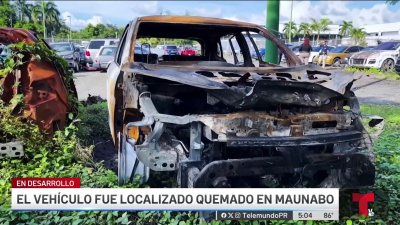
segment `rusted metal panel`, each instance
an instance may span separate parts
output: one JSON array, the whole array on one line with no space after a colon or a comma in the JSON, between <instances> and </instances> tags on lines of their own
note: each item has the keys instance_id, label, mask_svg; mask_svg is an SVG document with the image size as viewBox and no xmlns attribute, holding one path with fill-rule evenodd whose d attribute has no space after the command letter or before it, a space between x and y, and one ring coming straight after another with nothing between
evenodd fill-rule
<instances>
[{"instance_id":1,"label":"rusted metal panel","mask_svg":"<svg viewBox=\"0 0 400 225\"><path fill-rule=\"evenodd\" d=\"M4 77L0 83L3 91L1 98L5 103L9 103L13 96L17 94L23 94L24 98L24 105L22 110L20 111L22 116L35 122L41 130L48 134L52 134L56 130L65 128L67 119L67 115L71 110L71 106L68 99L68 91L64 82L62 71L51 62L38 61L27 55L28 61ZM40 41L31 31L21 29L5 28L0 28L0 42L6 44L12 44L20 42L33 43Z\"/></svg>"}]
</instances>

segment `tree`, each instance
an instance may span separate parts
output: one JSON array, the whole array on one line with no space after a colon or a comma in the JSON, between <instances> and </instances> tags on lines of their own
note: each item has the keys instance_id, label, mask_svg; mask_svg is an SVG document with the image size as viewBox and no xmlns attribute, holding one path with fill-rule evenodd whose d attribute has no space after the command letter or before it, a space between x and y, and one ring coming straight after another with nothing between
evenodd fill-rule
<instances>
[{"instance_id":1,"label":"tree","mask_svg":"<svg viewBox=\"0 0 400 225\"><path fill-rule=\"evenodd\" d=\"M0 0L0 27L11 27L15 24L16 20L16 17L15 10L12 4L11 5L9 0Z\"/></svg>"},{"instance_id":2,"label":"tree","mask_svg":"<svg viewBox=\"0 0 400 225\"><path fill-rule=\"evenodd\" d=\"M326 18L323 18L318 21L314 19L311 20L313 21L311 25L312 30L317 32L317 42L319 42L319 37L321 32L328 31L329 29L328 25L330 25L332 23L330 19Z\"/></svg>"},{"instance_id":3,"label":"tree","mask_svg":"<svg viewBox=\"0 0 400 225\"><path fill-rule=\"evenodd\" d=\"M296 36L297 34L297 28L296 24L292 21L290 21L286 23L285 22L283 32L285 33L286 37L290 38L289 39L289 43L291 40L291 38Z\"/></svg>"},{"instance_id":4,"label":"tree","mask_svg":"<svg viewBox=\"0 0 400 225\"><path fill-rule=\"evenodd\" d=\"M46 36L47 36L53 32L55 33L59 32L63 25L63 23L61 19L60 18L60 13L56 6L54 2L50 1L38 1L34 6L32 10L33 16L33 21L36 23L43 23L43 17L45 21L46 33L45 37Z\"/></svg>"},{"instance_id":5,"label":"tree","mask_svg":"<svg viewBox=\"0 0 400 225\"><path fill-rule=\"evenodd\" d=\"M341 25L340 24L339 35L344 36L350 35L349 34L350 32L353 27L352 21L343 21Z\"/></svg>"},{"instance_id":6,"label":"tree","mask_svg":"<svg viewBox=\"0 0 400 225\"><path fill-rule=\"evenodd\" d=\"M302 22L299 26L298 33L301 33L303 36L304 39L306 36L311 36L312 34L312 29L310 24L308 23Z\"/></svg>"},{"instance_id":7,"label":"tree","mask_svg":"<svg viewBox=\"0 0 400 225\"><path fill-rule=\"evenodd\" d=\"M365 43L365 40L366 34L364 30L364 28L354 28L354 27L350 29L350 35L353 40L355 43L355 45L360 45Z\"/></svg>"}]
</instances>

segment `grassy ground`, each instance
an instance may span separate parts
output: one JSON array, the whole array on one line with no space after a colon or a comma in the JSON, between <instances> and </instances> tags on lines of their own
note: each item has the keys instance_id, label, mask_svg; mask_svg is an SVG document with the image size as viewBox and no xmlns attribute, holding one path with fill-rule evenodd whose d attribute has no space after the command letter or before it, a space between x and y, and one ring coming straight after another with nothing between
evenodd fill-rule
<instances>
[{"instance_id":1,"label":"grassy ground","mask_svg":"<svg viewBox=\"0 0 400 225\"><path fill-rule=\"evenodd\" d=\"M38 130L29 131L34 135L26 135L31 127L16 120L6 118L7 112L0 110L0 126L4 132L14 132L20 130L19 134L25 135L27 146L27 157L22 160L0 160L0 224L72 224L76 225L87 224L141 224L145 225L156 224L195 225L199 224L218 225L230 224L235 225L286 224L310 225L315 224L345 224L345 221L338 222L286 221L213 221L208 223L201 221L197 213L145 212L135 213L131 212L10 212L10 177L81 177L83 187L116 187L117 181L115 174L103 166L77 156L87 151L87 146L79 146L77 136L86 139L90 133L95 132L99 136L105 135L108 131L104 125L106 118L106 106L103 102L82 110L80 116L82 122L71 126L64 132L59 133L50 143L42 139L43 143L38 143ZM388 215L384 222L355 222L351 224L396 224L400 215L400 192L399 188L400 180L400 107L369 105L362 105L363 114L375 114L385 118L385 130L375 143L374 148L376 154L377 172L376 187L385 190L390 193L390 199L387 206L388 210ZM136 187L134 184L128 187Z\"/></svg>"},{"instance_id":2,"label":"grassy ground","mask_svg":"<svg viewBox=\"0 0 400 225\"><path fill-rule=\"evenodd\" d=\"M363 114L373 114L381 116L385 118L385 127L384 131L376 141L374 144L374 148L376 160L377 177L375 185L377 189L381 189L388 193L389 193L389 201L387 206L388 212L388 216L386 220L389 224L398 224L400 216L400 107L388 106L364 105L363 104L362 109Z\"/></svg>"},{"instance_id":3,"label":"grassy ground","mask_svg":"<svg viewBox=\"0 0 400 225\"><path fill-rule=\"evenodd\" d=\"M351 72L361 72L367 75L373 75L380 79L396 80L400 80L400 73L399 75L396 71L384 72L383 72L378 69L374 68L366 69L362 69L351 67L346 67L345 70Z\"/></svg>"}]
</instances>

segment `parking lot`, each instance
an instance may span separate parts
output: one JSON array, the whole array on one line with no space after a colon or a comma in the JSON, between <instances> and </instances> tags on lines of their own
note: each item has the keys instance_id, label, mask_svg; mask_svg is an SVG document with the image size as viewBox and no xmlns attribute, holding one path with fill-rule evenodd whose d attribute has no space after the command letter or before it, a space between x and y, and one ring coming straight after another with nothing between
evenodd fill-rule
<instances>
[{"instance_id":1,"label":"parking lot","mask_svg":"<svg viewBox=\"0 0 400 225\"><path fill-rule=\"evenodd\" d=\"M353 86L353 90L354 90L361 103L374 104L387 104L400 105L400 98L397 96L400 96L400 81L388 80L383 80L375 78L372 76L368 76L364 75L361 79L356 81ZM85 72L74 73L75 79L75 84L78 92L78 96L79 100L83 100L87 99L88 95L100 96L101 98L106 99L106 87L107 73L98 71L85 71Z\"/></svg>"}]
</instances>

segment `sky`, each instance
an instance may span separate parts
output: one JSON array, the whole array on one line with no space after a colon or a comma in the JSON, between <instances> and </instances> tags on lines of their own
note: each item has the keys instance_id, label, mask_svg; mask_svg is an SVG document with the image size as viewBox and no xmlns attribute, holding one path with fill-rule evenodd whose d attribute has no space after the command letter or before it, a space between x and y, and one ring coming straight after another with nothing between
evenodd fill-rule
<instances>
[{"instance_id":1,"label":"sky","mask_svg":"<svg viewBox=\"0 0 400 225\"><path fill-rule=\"evenodd\" d=\"M213 17L244 21L260 24L265 24L266 12L266 1L55 1L67 25L69 25L69 15L71 18L71 26L73 30L78 30L83 28L89 24L107 23L119 26L124 26L132 19L139 16L164 14L177 15L191 15ZM394 6L386 4L385 1L318 1L314 0L310 1L294 1L293 2L293 8L292 17L294 22L298 24L302 22L311 22L312 19L330 18L334 24L340 24L343 20L350 21L356 26L371 24L394 22L400 22L400 3ZM289 21L292 1L280 1L280 24Z\"/></svg>"}]
</instances>

